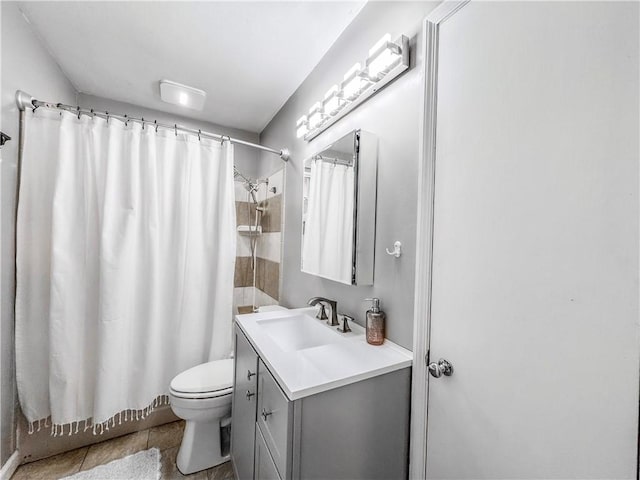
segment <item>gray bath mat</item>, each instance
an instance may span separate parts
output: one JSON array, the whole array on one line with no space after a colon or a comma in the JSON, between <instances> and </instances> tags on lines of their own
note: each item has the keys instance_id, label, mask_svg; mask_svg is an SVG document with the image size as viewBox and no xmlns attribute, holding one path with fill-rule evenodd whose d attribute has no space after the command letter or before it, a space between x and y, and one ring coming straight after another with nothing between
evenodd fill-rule
<instances>
[{"instance_id":1,"label":"gray bath mat","mask_svg":"<svg viewBox=\"0 0 640 480\"><path fill-rule=\"evenodd\" d=\"M156 448L152 448L111 462L104 465L97 466L89 470L83 471L70 476L65 477L60 480L159 480L160 476L160 451Z\"/></svg>"}]
</instances>

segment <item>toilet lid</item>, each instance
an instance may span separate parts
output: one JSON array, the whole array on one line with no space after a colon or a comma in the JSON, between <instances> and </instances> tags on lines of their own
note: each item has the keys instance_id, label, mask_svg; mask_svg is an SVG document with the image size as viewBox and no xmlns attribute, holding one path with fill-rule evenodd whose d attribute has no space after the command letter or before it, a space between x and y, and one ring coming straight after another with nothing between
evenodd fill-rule
<instances>
[{"instance_id":1,"label":"toilet lid","mask_svg":"<svg viewBox=\"0 0 640 480\"><path fill-rule=\"evenodd\" d=\"M234 363L233 359L223 359L195 366L179 374L171 381L170 385L171 389L177 392L192 393L200 393L211 392L231 388L233 384L233 369Z\"/></svg>"}]
</instances>

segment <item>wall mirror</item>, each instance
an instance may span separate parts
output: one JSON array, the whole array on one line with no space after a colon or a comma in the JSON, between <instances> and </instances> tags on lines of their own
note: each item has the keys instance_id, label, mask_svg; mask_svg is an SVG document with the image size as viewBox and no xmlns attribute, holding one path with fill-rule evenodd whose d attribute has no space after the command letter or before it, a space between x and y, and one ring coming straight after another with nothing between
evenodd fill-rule
<instances>
[{"instance_id":1,"label":"wall mirror","mask_svg":"<svg viewBox=\"0 0 640 480\"><path fill-rule=\"evenodd\" d=\"M373 285L377 181L377 138L370 133L356 129L306 160L304 164L303 186L302 251L301 271L318 276L349 285Z\"/></svg>"}]
</instances>

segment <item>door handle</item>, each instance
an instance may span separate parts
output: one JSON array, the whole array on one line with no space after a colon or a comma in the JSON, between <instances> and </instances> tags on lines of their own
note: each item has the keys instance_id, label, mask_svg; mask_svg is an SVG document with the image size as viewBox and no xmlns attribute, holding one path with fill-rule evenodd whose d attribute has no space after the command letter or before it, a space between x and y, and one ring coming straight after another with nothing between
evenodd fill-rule
<instances>
[{"instance_id":1,"label":"door handle","mask_svg":"<svg viewBox=\"0 0 640 480\"><path fill-rule=\"evenodd\" d=\"M439 379L442 375L447 376L451 376L453 372L453 367L451 363L444 359L439 359L437 363L433 362L428 364L428 368L429 372L432 376Z\"/></svg>"}]
</instances>

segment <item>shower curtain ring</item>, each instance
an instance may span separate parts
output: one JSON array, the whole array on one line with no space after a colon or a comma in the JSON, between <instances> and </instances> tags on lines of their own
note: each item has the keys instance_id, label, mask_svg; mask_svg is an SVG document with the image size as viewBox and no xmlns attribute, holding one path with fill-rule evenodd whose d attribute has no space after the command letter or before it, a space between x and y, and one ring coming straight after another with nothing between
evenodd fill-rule
<instances>
[{"instance_id":1,"label":"shower curtain ring","mask_svg":"<svg viewBox=\"0 0 640 480\"><path fill-rule=\"evenodd\" d=\"M155 127L155 131L157 134L158 130L158 127L157 120L154 120Z\"/></svg>"},{"instance_id":2,"label":"shower curtain ring","mask_svg":"<svg viewBox=\"0 0 640 480\"><path fill-rule=\"evenodd\" d=\"M124 116L125 120L124 123L126 128L128 125L128 117L126 113Z\"/></svg>"},{"instance_id":3,"label":"shower curtain ring","mask_svg":"<svg viewBox=\"0 0 640 480\"><path fill-rule=\"evenodd\" d=\"M79 121L80 119L81 113L80 108L81 107L77 106L77 117Z\"/></svg>"},{"instance_id":4,"label":"shower curtain ring","mask_svg":"<svg viewBox=\"0 0 640 480\"><path fill-rule=\"evenodd\" d=\"M201 129L199 129L198 132L198 138L200 142L201 140Z\"/></svg>"},{"instance_id":5,"label":"shower curtain ring","mask_svg":"<svg viewBox=\"0 0 640 480\"><path fill-rule=\"evenodd\" d=\"M105 111L107 126L109 123L109 118L110 120L109 112L107 111Z\"/></svg>"},{"instance_id":6,"label":"shower curtain ring","mask_svg":"<svg viewBox=\"0 0 640 480\"><path fill-rule=\"evenodd\" d=\"M145 122L143 117L141 117L142 125L142 130L146 129L145 128Z\"/></svg>"},{"instance_id":7,"label":"shower curtain ring","mask_svg":"<svg viewBox=\"0 0 640 480\"><path fill-rule=\"evenodd\" d=\"M175 135L177 138L177 124L174 124L174 129Z\"/></svg>"}]
</instances>

